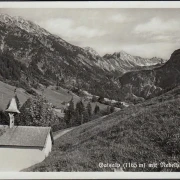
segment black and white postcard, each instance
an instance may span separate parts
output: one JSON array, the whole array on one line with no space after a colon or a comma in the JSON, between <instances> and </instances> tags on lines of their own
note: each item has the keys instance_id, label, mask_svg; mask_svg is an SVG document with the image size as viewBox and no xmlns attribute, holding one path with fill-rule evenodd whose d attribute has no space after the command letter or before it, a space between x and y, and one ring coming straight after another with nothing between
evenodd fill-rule
<instances>
[{"instance_id":1,"label":"black and white postcard","mask_svg":"<svg viewBox=\"0 0 180 180\"><path fill-rule=\"evenodd\" d=\"M98 177L98 173L102 174L111 173L106 177L126 177L130 173L131 178L135 177L134 172L145 174L162 174L178 176L180 169L180 15L180 3L160 2L60 2L0 2L0 172L4 173L13 172L20 174L37 172L44 177L47 172L51 172L53 177L64 177L63 173L68 173L70 179L84 176L80 173L89 173L86 178ZM74 175L70 173L79 173Z\"/></svg>"}]
</instances>

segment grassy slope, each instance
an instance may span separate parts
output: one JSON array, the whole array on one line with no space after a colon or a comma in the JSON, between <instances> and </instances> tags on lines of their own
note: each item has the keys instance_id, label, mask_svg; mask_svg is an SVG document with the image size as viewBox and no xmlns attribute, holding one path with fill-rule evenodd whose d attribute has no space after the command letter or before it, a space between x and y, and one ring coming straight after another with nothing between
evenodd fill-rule
<instances>
[{"instance_id":1,"label":"grassy slope","mask_svg":"<svg viewBox=\"0 0 180 180\"><path fill-rule=\"evenodd\" d=\"M68 94L68 90L61 88L58 89L60 90L55 90L55 87L50 87L46 89L45 88L44 94L47 100L51 103L56 106L57 110L59 108L65 107L66 106L61 103L65 102L69 102L72 98L73 96L74 104L75 104L79 101L80 101L81 98L75 94L70 91L69 92ZM96 104L99 104L97 105L101 108L99 109L105 109L107 106L103 104L97 102L97 103L91 103L92 107L93 110ZM38 90L33 89L38 93L41 94L43 93ZM83 100L83 102L85 105L86 106L88 102Z\"/></svg>"},{"instance_id":2,"label":"grassy slope","mask_svg":"<svg viewBox=\"0 0 180 180\"><path fill-rule=\"evenodd\" d=\"M7 105L10 100L14 95L14 91L15 87L7 84L0 81L0 107L1 105L2 109L5 109ZM26 91L20 88L17 89L17 94L19 99L21 103L21 105L25 102L30 95L29 94L25 92Z\"/></svg>"},{"instance_id":3,"label":"grassy slope","mask_svg":"<svg viewBox=\"0 0 180 180\"><path fill-rule=\"evenodd\" d=\"M80 99L81 98L71 92L68 93L66 89L60 88L58 91L51 87L46 89L45 88L44 95L49 102L56 106L56 108L66 107L60 103L70 101L73 95L74 103L76 104ZM15 87L7 84L0 81L0 107L3 109L5 109L9 101L14 95L14 91ZM20 101L21 105L28 99L31 95L25 92L25 90L21 88L17 88L17 95ZM104 109L108 106L98 103L97 104L99 105L100 109ZM36 90L34 89L38 94L42 94L43 93L39 90ZM91 103L92 107L93 110L96 104L96 103ZM84 101L84 104L87 105L87 101ZM56 112L58 116L58 113L61 117L60 113Z\"/></svg>"},{"instance_id":4,"label":"grassy slope","mask_svg":"<svg viewBox=\"0 0 180 180\"><path fill-rule=\"evenodd\" d=\"M110 168L99 168L98 164L101 162L106 163L127 163L131 162L146 163L179 161L180 159L179 153L180 149L179 135L180 131L179 129L180 121L179 122L180 114L179 106L180 102L180 87L172 91L153 99L146 101L145 103L130 107L110 115L104 118L101 118L80 126L55 141L55 145L53 146L53 150L49 157L41 163L23 171L114 171ZM167 169L159 168L149 168L129 168L123 169L126 171L167 171ZM175 156L175 159L171 158Z\"/></svg>"}]
</instances>

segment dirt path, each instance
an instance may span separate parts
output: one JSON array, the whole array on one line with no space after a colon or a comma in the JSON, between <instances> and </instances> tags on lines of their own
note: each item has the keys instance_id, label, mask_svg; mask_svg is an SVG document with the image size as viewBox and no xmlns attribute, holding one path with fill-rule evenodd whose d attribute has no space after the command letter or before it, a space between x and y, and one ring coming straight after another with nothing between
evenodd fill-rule
<instances>
[{"instance_id":1,"label":"dirt path","mask_svg":"<svg viewBox=\"0 0 180 180\"><path fill-rule=\"evenodd\" d=\"M67 129L61 130L55 133L54 133L53 137L54 135L54 140L58 139L59 138L68 132L74 129L74 126L73 128L69 128Z\"/></svg>"}]
</instances>

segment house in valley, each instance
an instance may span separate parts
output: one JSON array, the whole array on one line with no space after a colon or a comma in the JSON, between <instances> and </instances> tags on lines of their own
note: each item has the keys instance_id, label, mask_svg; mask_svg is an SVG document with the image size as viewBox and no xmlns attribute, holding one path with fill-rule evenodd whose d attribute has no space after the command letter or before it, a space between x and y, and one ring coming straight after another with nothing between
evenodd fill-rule
<instances>
[{"instance_id":1,"label":"house in valley","mask_svg":"<svg viewBox=\"0 0 180 180\"><path fill-rule=\"evenodd\" d=\"M0 125L0 163L4 165L0 166L0 171L18 171L43 161L49 154L51 151L53 143L53 138L52 134L51 127L46 127L24 126L15 126L14 123L14 116L16 113L20 113L17 107L16 101L14 97L13 97L9 104L9 107L4 111L8 112L10 119L9 125Z\"/></svg>"}]
</instances>

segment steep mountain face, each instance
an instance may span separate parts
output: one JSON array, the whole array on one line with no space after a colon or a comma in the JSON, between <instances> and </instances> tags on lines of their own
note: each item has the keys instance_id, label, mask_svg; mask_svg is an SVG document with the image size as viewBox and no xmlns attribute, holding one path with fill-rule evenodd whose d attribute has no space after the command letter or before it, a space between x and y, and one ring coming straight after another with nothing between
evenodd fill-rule
<instances>
[{"instance_id":1,"label":"steep mountain face","mask_svg":"<svg viewBox=\"0 0 180 180\"><path fill-rule=\"evenodd\" d=\"M162 62L162 60L157 58L150 60L132 56L124 52L116 53L102 57L90 47L82 48L72 45L59 37L50 33L44 29L30 21L25 20L20 17L12 17L1 13L0 18L0 80L12 82L16 85L33 87L37 87L40 83L45 85L58 84L67 88L80 88L88 91L92 94L116 99L123 94L119 90L120 86L116 77L128 71L147 68L146 65L151 65Z\"/></svg>"},{"instance_id":2,"label":"steep mountain face","mask_svg":"<svg viewBox=\"0 0 180 180\"><path fill-rule=\"evenodd\" d=\"M0 49L1 69L0 74L2 80L7 79L11 80L16 77L14 80L22 82L22 84L28 84L32 86L37 85L39 82L46 85L56 83L58 80L60 84L70 87L78 86L85 89L89 91L93 94L102 94L105 96L110 96L111 93L118 92L118 85L111 80L112 74L96 65L97 61L90 52L79 47L70 44L59 37L53 35L37 25L29 21L24 20L18 17L11 17L7 15L0 15ZM16 67L16 63L19 70L13 72ZM105 93L103 89L108 89Z\"/></svg>"},{"instance_id":3,"label":"steep mountain face","mask_svg":"<svg viewBox=\"0 0 180 180\"><path fill-rule=\"evenodd\" d=\"M129 98L133 95L138 96L136 97L150 98L154 96L158 95L164 92L175 87L180 84L180 49L174 51L170 58L163 66L156 68L152 70L145 70L129 72L126 73L121 77L119 79L121 86L121 90L123 91L127 98Z\"/></svg>"},{"instance_id":4,"label":"steep mountain face","mask_svg":"<svg viewBox=\"0 0 180 180\"><path fill-rule=\"evenodd\" d=\"M109 64L111 64L112 69L110 70L117 70L124 73L128 71L134 70L148 66L152 66L157 64L161 64L165 62L166 61L160 58L154 57L150 59L144 58L142 58L138 56L133 56L123 51L119 51L121 52L116 52L113 54L107 54L103 56L104 60Z\"/></svg>"},{"instance_id":5,"label":"steep mountain face","mask_svg":"<svg viewBox=\"0 0 180 180\"><path fill-rule=\"evenodd\" d=\"M162 66L166 61L165 59L155 57L148 59L149 58L144 58L137 56L133 56L123 51L117 52L116 52L113 54L107 54L102 57L93 49L89 47L85 47L86 52L90 53L92 56L96 61L94 61L96 66L97 66L100 68L109 72L115 73L118 77L118 75L120 76L125 73L129 71L145 69L153 69L153 68Z\"/></svg>"},{"instance_id":6,"label":"steep mountain face","mask_svg":"<svg viewBox=\"0 0 180 180\"><path fill-rule=\"evenodd\" d=\"M89 47L85 47L84 50L91 54L94 58L100 57L100 56L93 48Z\"/></svg>"}]
</instances>

